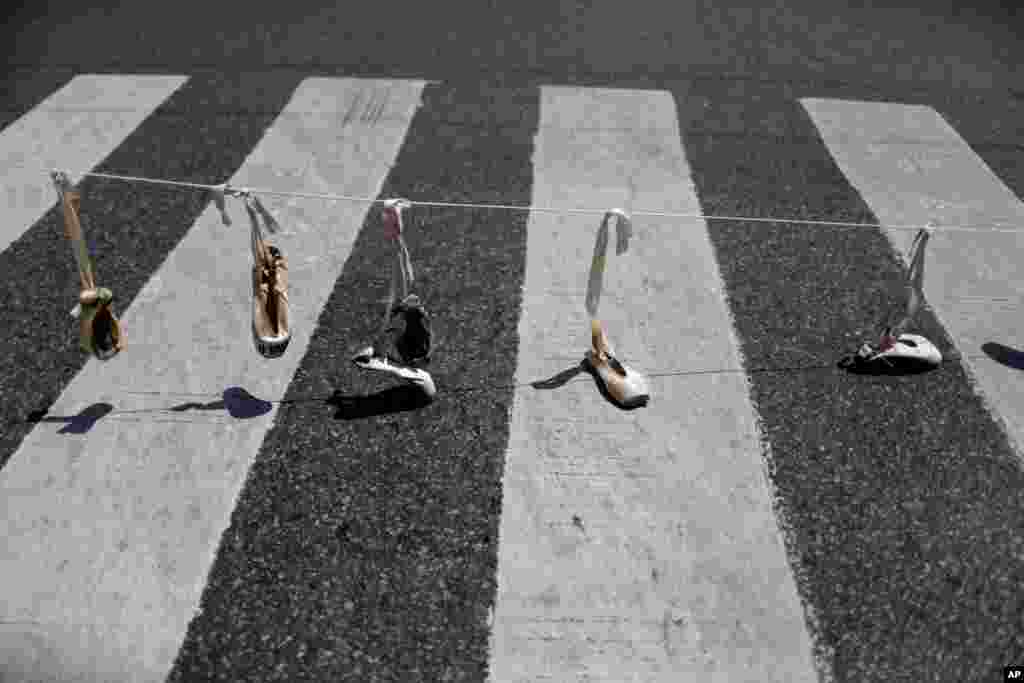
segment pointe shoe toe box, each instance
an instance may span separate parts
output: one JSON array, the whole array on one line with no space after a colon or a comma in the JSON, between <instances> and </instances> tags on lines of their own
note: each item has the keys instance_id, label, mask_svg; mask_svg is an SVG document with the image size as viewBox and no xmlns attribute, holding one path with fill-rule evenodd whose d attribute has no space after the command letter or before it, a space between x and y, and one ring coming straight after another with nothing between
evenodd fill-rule
<instances>
[{"instance_id":1,"label":"pointe shoe toe box","mask_svg":"<svg viewBox=\"0 0 1024 683\"><path fill-rule=\"evenodd\" d=\"M624 371L624 375L618 372L608 363L597 359L592 353L588 353L586 361L612 398L624 407L646 406L650 399L649 386L647 380L643 375L624 364L619 363L619 367Z\"/></svg>"}]
</instances>

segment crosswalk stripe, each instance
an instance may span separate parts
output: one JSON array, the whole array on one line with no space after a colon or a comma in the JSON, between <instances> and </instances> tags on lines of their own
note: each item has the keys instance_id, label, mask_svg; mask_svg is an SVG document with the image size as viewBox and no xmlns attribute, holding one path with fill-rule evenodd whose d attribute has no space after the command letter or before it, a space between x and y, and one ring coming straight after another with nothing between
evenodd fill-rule
<instances>
[{"instance_id":1,"label":"crosswalk stripe","mask_svg":"<svg viewBox=\"0 0 1024 683\"><path fill-rule=\"evenodd\" d=\"M55 195L44 169L56 168L81 171L90 169L114 149L163 101L187 80L184 76L128 75L80 75L0 132L0 181L4 194L4 219L0 226L0 251L4 250L23 232L34 224L55 202Z\"/></svg>"},{"instance_id":2,"label":"crosswalk stripe","mask_svg":"<svg viewBox=\"0 0 1024 683\"><path fill-rule=\"evenodd\" d=\"M345 261L367 206L270 200L266 202L287 232L274 239L288 258L292 343L284 357L269 363L255 353L250 336L251 259L245 210L233 205L234 226L224 227L214 206L207 208L122 317L129 339L127 350L108 364L91 361L69 385L49 412L72 416L100 401L113 405L113 413L93 424L86 439L63 436L51 423L34 428L2 473L0 495L3 500L1 574L19 577L1 588L5 619L25 626L5 626L4 653L11 662L52 680L164 680L196 606L219 539L247 471L278 409L260 399L280 397L299 363L317 317ZM305 80L232 180L232 184L361 195L375 195L400 146L423 86L421 82L314 78Z\"/></svg>"},{"instance_id":3,"label":"crosswalk stripe","mask_svg":"<svg viewBox=\"0 0 1024 683\"><path fill-rule=\"evenodd\" d=\"M1024 205L937 111L928 106L806 98L803 102L840 167L882 223L937 224L926 258L925 295L959 349L992 410L1005 422L1020 451L1024 453L1024 375L981 353L986 344L994 342L1019 349L1024 347L1018 324L1024 311L1024 279L1019 277L1024 241ZM1019 232L942 233L942 225L1014 228ZM890 239L906 260L912 235L890 231ZM1001 305L985 304L987 298L1003 300Z\"/></svg>"},{"instance_id":4,"label":"crosswalk stripe","mask_svg":"<svg viewBox=\"0 0 1024 683\"><path fill-rule=\"evenodd\" d=\"M533 214L529 218L527 266L515 394L505 472L499 553L498 599L493 618L491 680L505 682L545 680L642 681L815 681L810 643L770 502L754 413L743 374L720 374L680 381L653 378L651 404L628 414L606 403L586 374L548 391L522 386L572 369L590 343L582 296L597 224L592 216ZM658 206L670 211L695 212L699 206L682 146L673 97L665 92L543 87L540 128L535 145L533 203L541 205ZM684 367L742 368L729 314L721 292L721 279L703 221L635 218L633 243L623 256L609 256L601 318L626 363L649 373Z\"/></svg>"}]
</instances>

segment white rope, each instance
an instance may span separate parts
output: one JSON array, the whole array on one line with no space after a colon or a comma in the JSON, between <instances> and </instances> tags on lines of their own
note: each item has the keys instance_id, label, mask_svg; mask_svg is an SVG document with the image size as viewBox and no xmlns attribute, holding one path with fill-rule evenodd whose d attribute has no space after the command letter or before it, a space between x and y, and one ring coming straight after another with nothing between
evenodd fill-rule
<instances>
[{"instance_id":1,"label":"white rope","mask_svg":"<svg viewBox=\"0 0 1024 683\"><path fill-rule=\"evenodd\" d=\"M746 216L662 211L641 209L628 211L631 217L641 216L663 218L686 218L713 221L749 222L773 224L788 224L845 228L869 228L908 231L917 231L923 228L931 228L944 232L1015 233L1024 232L1020 229L995 227L1002 224L975 226L924 224L889 224L782 217ZM376 198L322 193L290 192L261 188L236 188L227 184L216 185L88 171L75 174L80 177L87 176L122 181L154 184L204 190L214 192L217 200L226 192L230 193L247 192L260 195L375 204L384 204L390 200ZM604 215L608 209L592 207L554 207L489 203L459 202L448 202L432 200L407 200L410 206L520 211L525 212Z\"/></svg>"}]
</instances>

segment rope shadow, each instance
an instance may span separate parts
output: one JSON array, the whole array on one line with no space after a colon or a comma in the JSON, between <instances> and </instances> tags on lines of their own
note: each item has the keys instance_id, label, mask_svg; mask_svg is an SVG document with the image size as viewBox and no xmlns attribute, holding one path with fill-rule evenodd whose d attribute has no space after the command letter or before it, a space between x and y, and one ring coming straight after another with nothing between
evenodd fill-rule
<instances>
[{"instance_id":1,"label":"rope shadow","mask_svg":"<svg viewBox=\"0 0 1024 683\"><path fill-rule=\"evenodd\" d=\"M438 400L445 401L448 397L458 400L477 394L508 390L512 391L529 387L538 390L551 390L566 385L588 370L582 362L545 379L523 383L448 386L433 399L429 399L415 386L402 385L369 395L344 395L337 389L331 396L311 395L265 401L252 396L242 388L234 387L225 390L222 400L203 403L194 401L171 407L176 413L194 410L226 410L233 418L250 418L265 414L275 405L299 405L315 402L331 404L337 408L336 419L354 419L418 409ZM726 374L794 374L845 370L842 366L848 355L837 362L818 359L816 363L738 368L715 368L654 372L646 373L648 378L679 378ZM85 433L97 421L114 410L108 403L97 403L85 409L77 416L59 417L45 417L46 410L32 411L27 422L65 422L69 424L60 433ZM1024 353L991 341L982 347L987 355L945 353L940 367L952 366L964 360L988 357L1012 368L1024 370ZM167 411L168 407L133 411L117 411L115 415L126 413L157 413ZM160 396L170 392L129 392L128 394ZM594 379L600 392L608 400L601 382ZM886 372L877 373L848 372L851 374L890 374ZM198 397L211 394L192 394Z\"/></svg>"},{"instance_id":2,"label":"rope shadow","mask_svg":"<svg viewBox=\"0 0 1024 683\"><path fill-rule=\"evenodd\" d=\"M245 419L256 417L269 413L273 407L273 403L256 398L244 389L239 387L230 387L224 391L221 400L206 402L188 402L170 407L169 411L184 412L193 410L216 411L226 410L232 418ZM67 423L57 433L62 434L87 434L99 420L111 414L118 415L130 413L162 412L168 408L162 408L155 410L127 411L115 411L114 406L106 402L97 402L83 409L79 414L71 416L46 416L47 410L41 409L30 412L25 421L29 423Z\"/></svg>"}]
</instances>

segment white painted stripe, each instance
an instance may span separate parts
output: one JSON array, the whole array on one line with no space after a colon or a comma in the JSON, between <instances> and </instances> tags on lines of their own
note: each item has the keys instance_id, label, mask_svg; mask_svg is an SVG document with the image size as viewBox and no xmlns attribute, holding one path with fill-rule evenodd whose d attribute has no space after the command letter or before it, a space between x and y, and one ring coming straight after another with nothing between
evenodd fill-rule
<instances>
[{"instance_id":1,"label":"white painted stripe","mask_svg":"<svg viewBox=\"0 0 1024 683\"><path fill-rule=\"evenodd\" d=\"M59 434L60 425L40 423L0 473L0 536L5 540L0 559L2 620L20 622L0 625L0 660L51 681L162 681L169 671L198 602L218 544L248 470L277 411L248 418L232 417L225 407L172 411L174 405L217 402L228 387L240 386L259 399L280 399L301 361L320 312L338 278L369 207L364 204L264 199L287 233L275 239L288 259L292 343L283 358L266 362L253 349L250 331L251 295L249 229L244 207L232 201L233 226L224 227L212 203L123 316L128 348L108 364L90 361L57 401L50 415L74 416L93 403L107 401L115 408L85 435ZM318 78L306 80L231 182L236 185L375 196L395 159L422 94L423 82Z\"/></svg>"},{"instance_id":2,"label":"white painted stripe","mask_svg":"<svg viewBox=\"0 0 1024 683\"><path fill-rule=\"evenodd\" d=\"M1019 449L1024 445L1024 373L995 362L983 353L982 345L990 341L1024 350L1024 337L1019 324L1024 312L1024 279L1020 265L1024 262L1024 205L944 119L930 107L874 102L809 99L801 101L816 125L836 162L881 223L923 224L932 220L939 226L929 242L925 265L925 296L959 349L967 357L964 362L997 418L1002 418ZM1016 229L1020 232L942 232L941 225L999 226ZM889 230L889 238L905 260L914 234ZM879 321L866 319L864 325L871 328Z\"/></svg>"},{"instance_id":3,"label":"white painted stripe","mask_svg":"<svg viewBox=\"0 0 1024 683\"><path fill-rule=\"evenodd\" d=\"M555 390L521 389L515 395L505 473L499 552L499 580L491 647L491 679L496 682L540 681L815 681L810 639L772 510L754 412L742 372L691 377L653 377L650 406L625 413L606 403L586 374ZM656 206L691 213L700 209L682 147L675 106L667 92L555 88L542 89L541 126L535 144L533 202L540 205ZM740 368L741 362L706 225L696 220L637 217L630 251L619 257L610 251L600 315L613 345L626 363L650 373L681 368ZM576 364L590 343L583 294L599 217L537 213L530 215L517 385L548 378Z\"/></svg>"},{"instance_id":4,"label":"white painted stripe","mask_svg":"<svg viewBox=\"0 0 1024 683\"><path fill-rule=\"evenodd\" d=\"M3 187L3 220L0 224L0 251L5 249L56 204L57 197L45 169L57 168L76 172L91 169L105 158L171 94L188 79L181 76L80 75L0 132L0 183Z\"/></svg>"}]
</instances>

